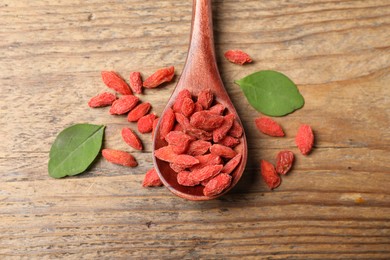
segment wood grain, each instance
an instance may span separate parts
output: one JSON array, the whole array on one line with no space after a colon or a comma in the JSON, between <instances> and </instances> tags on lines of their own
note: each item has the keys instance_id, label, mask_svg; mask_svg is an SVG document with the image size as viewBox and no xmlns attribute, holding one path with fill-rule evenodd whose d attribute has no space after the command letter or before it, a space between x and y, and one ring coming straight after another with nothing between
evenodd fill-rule
<instances>
[{"instance_id":1,"label":"wood grain","mask_svg":"<svg viewBox=\"0 0 390 260\"><path fill-rule=\"evenodd\" d=\"M216 55L223 82L243 122L248 140L248 163L242 179L231 192L217 200L201 202L190 202L174 196L166 188L146 189L141 187L143 175L152 165L150 135L141 135L145 148L143 152L133 150L122 142L119 132L123 126L135 127L120 116L110 116L107 109L89 109L86 104L90 97L106 89L99 76L102 69L115 70L127 79L130 71L141 71L144 77L161 67L175 64L177 76L182 72L188 48L192 1L165 0L161 1L74 1L19 1L3 0L0 4L0 253L1 258L29 259L54 258L121 258L196 259L200 258L313 259L390 259L390 134L389 128L390 116L390 3L385 0L337 0L213 1ZM110 164L100 159L84 174L71 178L56 180L49 177L47 171L48 151L57 134L65 127L78 122L86 122L107 125L104 147L123 149L133 153L140 167L130 169ZM252 121L260 115L249 106L240 89L232 82L256 70L272 69L285 73L297 84L306 101L304 108L286 117L276 119L285 128L286 138L271 138L258 133ZM282 186L270 192L258 175L259 159L272 160L280 149L291 149L298 157L290 175L283 177ZM294 136L300 123L310 123L316 135L315 150L307 157L300 155L294 144ZM153 104L153 112L160 114L174 87L174 81L163 88L148 90L140 98ZM241 48L250 54L256 62L243 67L229 63L222 56L227 49Z\"/></svg>"}]
</instances>

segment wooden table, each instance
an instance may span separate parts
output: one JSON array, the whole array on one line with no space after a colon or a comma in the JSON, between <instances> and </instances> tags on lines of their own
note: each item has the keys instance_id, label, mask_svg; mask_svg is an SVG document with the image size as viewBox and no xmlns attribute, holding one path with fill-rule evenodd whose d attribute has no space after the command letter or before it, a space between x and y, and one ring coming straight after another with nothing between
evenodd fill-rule
<instances>
[{"instance_id":1,"label":"wooden table","mask_svg":"<svg viewBox=\"0 0 390 260\"><path fill-rule=\"evenodd\" d=\"M100 79L100 70L115 70L127 79L130 71L141 71L144 78L162 66L175 65L177 78L165 87L146 91L140 98L153 104L153 113L160 114L173 89L185 61L189 38L192 0L142 1L138 0L120 1L26 1L3 0L0 4L0 137L0 258L69 258L73 259L122 258L182 259L187 258L348 259L390 259L390 68L390 3L386 0L291 0L213 1L216 51L222 79L243 120L249 143L249 160L243 177L236 188L218 200L203 202L186 201L173 195L165 188L141 188L144 172L152 167L150 134L141 135L146 150L138 153L121 140L120 129L125 126L136 128L135 124L127 123L125 117L109 115L108 108L90 109L87 105L89 98L106 89ZM48 176L47 167L49 149L57 134L66 127L81 122L107 125L104 147L128 150L138 159L139 167L127 168L108 163L101 158L83 175L56 180ZM274 119L285 128L286 138L272 138L259 133L254 126L254 119L260 115L249 105L240 89L233 81L257 70L277 70L289 76L298 86L306 102L304 108L287 116ZM288 148L296 154L296 162L291 173L283 177L282 185L273 192L268 189L259 174L259 159L274 160L277 151ZM294 137L301 123L310 124L315 131L315 148L309 156L302 156L295 146ZM255 62L246 66L235 65L225 60L223 54L227 49L243 49L251 55Z\"/></svg>"}]
</instances>

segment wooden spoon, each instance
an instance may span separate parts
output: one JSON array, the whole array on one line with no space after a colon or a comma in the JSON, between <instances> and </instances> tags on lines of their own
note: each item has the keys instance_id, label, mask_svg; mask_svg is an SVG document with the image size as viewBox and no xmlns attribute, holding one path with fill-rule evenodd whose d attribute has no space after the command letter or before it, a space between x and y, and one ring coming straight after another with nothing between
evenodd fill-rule
<instances>
[{"instance_id":1,"label":"wooden spoon","mask_svg":"<svg viewBox=\"0 0 390 260\"><path fill-rule=\"evenodd\" d=\"M216 102L223 104L229 112L234 114L238 122L242 125L239 117L223 85L217 66L214 47L212 16L211 0L193 0L193 6L192 23L190 43L186 62L180 78L162 114L161 118L163 118L164 113L172 106L179 92L184 89L188 89L194 97L202 90L211 89L214 95ZM207 200L214 199L224 194L236 185L241 177L246 165L247 157L247 144L244 132L240 140L240 144L234 149L238 152L242 154L241 162L231 174L232 178L232 182L230 186L221 193L213 197L208 197L203 195L203 186L187 187L178 184L176 177L177 174L169 167L169 163L157 159L154 155L154 151L168 144L160 138L159 132L160 122L156 127L153 145L153 159L156 170L162 182L171 192L180 197L191 200Z\"/></svg>"}]
</instances>

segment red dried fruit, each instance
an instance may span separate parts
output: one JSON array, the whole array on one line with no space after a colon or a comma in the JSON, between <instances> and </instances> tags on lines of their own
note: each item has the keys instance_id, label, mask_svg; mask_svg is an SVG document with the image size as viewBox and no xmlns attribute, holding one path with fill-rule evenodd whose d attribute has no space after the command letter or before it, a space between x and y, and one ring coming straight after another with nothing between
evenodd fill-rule
<instances>
[{"instance_id":1,"label":"red dried fruit","mask_svg":"<svg viewBox=\"0 0 390 260\"><path fill-rule=\"evenodd\" d=\"M125 142L132 147L138 150L143 150L143 146L142 143L134 131L129 128L123 128L121 132L122 137Z\"/></svg>"},{"instance_id":2,"label":"red dried fruit","mask_svg":"<svg viewBox=\"0 0 390 260\"><path fill-rule=\"evenodd\" d=\"M195 104L191 98L184 98L183 102L182 103L181 112L184 116L188 117L191 116L194 111L195 107Z\"/></svg>"},{"instance_id":3,"label":"red dried fruit","mask_svg":"<svg viewBox=\"0 0 390 260\"><path fill-rule=\"evenodd\" d=\"M221 126L224 121L224 117L210 112L211 111L201 111L194 113L190 118L190 124L194 127L202 130L209 131L213 130Z\"/></svg>"},{"instance_id":4,"label":"red dried fruit","mask_svg":"<svg viewBox=\"0 0 390 260\"><path fill-rule=\"evenodd\" d=\"M205 154L207 155L195 156L195 158L199 160L199 164L196 165L190 168L191 171L194 171L209 165L213 165L222 164L222 160L221 157L213 154Z\"/></svg>"},{"instance_id":5,"label":"red dried fruit","mask_svg":"<svg viewBox=\"0 0 390 260\"><path fill-rule=\"evenodd\" d=\"M182 104L185 98L191 98L191 94L190 94L189 90L185 89L179 92L174 104L173 104L172 108L174 112L180 112L181 110Z\"/></svg>"},{"instance_id":6,"label":"red dried fruit","mask_svg":"<svg viewBox=\"0 0 390 260\"><path fill-rule=\"evenodd\" d=\"M195 186L199 184L199 182L194 180L191 178L189 178L190 171L180 171L177 176L177 180L180 185L187 186Z\"/></svg>"},{"instance_id":7,"label":"red dried fruit","mask_svg":"<svg viewBox=\"0 0 390 260\"><path fill-rule=\"evenodd\" d=\"M127 118L128 121L131 122L135 122L139 120L140 118L148 113L151 107L150 103L146 102L138 105L128 113Z\"/></svg>"},{"instance_id":8,"label":"red dried fruit","mask_svg":"<svg viewBox=\"0 0 390 260\"><path fill-rule=\"evenodd\" d=\"M160 139L165 139L166 135L171 131L175 123L175 115L172 109L170 108L168 108L162 117L159 129L160 133Z\"/></svg>"},{"instance_id":9,"label":"red dried fruit","mask_svg":"<svg viewBox=\"0 0 390 260\"><path fill-rule=\"evenodd\" d=\"M163 184L159 177L155 168L151 169L145 174L145 175L142 186L145 187L158 187L163 185Z\"/></svg>"},{"instance_id":10,"label":"red dried fruit","mask_svg":"<svg viewBox=\"0 0 390 260\"><path fill-rule=\"evenodd\" d=\"M102 79L105 85L110 88L123 95L132 95L132 92L130 88L124 80L117 74L113 71L102 71L101 73Z\"/></svg>"},{"instance_id":11,"label":"red dried fruit","mask_svg":"<svg viewBox=\"0 0 390 260\"><path fill-rule=\"evenodd\" d=\"M198 95L197 103L201 105L203 109L209 109L212 103L214 98L213 94L210 89L206 89L208 90L202 90Z\"/></svg>"},{"instance_id":12,"label":"red dried fruit","mask_svg":"<svg viewBox=\"0 0 390 260\"><path fill-rule=\"evenodd\" d=\"M196 112L202 111L203 109L202 105L197 102L195 102L194 114Z\"/></svg>"},{"instance_id":13,"label":"red dried fruit","mask_svg":"<svg viewBox=\"0 0 390 260\"><path fill-rule=\"evenodd\" d=\"M242 155L240 153L236 155L236 156L231 159L226 163L221 171L223 173L230 174L237 166L240 163Z\"/></svg>"},{"instance_id":14,"label":"red dried fruit","mask_svg":"<svg viewBox=\"0 0 390 260\"><path fill-rule=\"evenodd\" d=\"M277 154L276 161L276 172L280 174L284 174L284 175L291 169L294 159L294 154L290 151L281 151Z\"/></svg>"},{"instance_id":15,"label":"red dried fruit","mask_svg":"<svg viewBox=\"0 0 390 260\"><path fill-rule=\"evenodd\" d=\"M103 149L102 152L103 157L108 161L112 163L130 167L134 167L138 165L134 157L130 154L124 151L117 150L111 149Z\"/></svg>"},{"instance_id":16,"label":"red dried fruit","mask_svg":"<svg viewBox=\"0 0 390 260\"><path fill-rule=\"evenodd\" d=\"M235 138L231 136L228 135L223 138L223 139L219 141L219 143L225 146L232 147L230 148L234 147L240 143L239 139Z\"/></svg>"},{"instance_id":17,"label":"red dried fruit","mask_svg":"<svg viewBox=\"0 0 390 260\"><path fill-rule=\"evenodd\" d=\"M199 139L207 141L212 139L212 133L193 127L187 117L186 117L180 113L175 113L175 117L177 121L181 126L182 127L184 132L191 136L196 137L194 138Z\"/></svg>"},{"instance_id":18,"label":"red dried fruit","mask_svg":"<svg viewBox=\"0 0 390 260\"><path fill-rule=\"evenodd\" d=\"M176 172L178 173L182 171L186 170L187 167L184 165L177 164L173 163L171 163L169 164L171 169Z\"/></svg>"},{"instance_id":19,"label":"red dried fruit","mask_svg":"<svg viewBox=\"0 0 390 260\"><path fill-rule=\"evenodd\" d=\"M219 194L224 190L230 186L232 179L230 175L221 173L222 174L219 174L210 180L205 186L203 190L203 194L208 197L210 197L215 196Z\"/></svg>"},{"instance_id":20,"label":"red dried fruit","mask_svg":"<svg viewBox=\"0 0 390 260\"><path fill-rule=\"evenodd\" d=\"M223 115L225 108L226 107L221 104L217 104L215 105L211 107L210 107L209 111L211 112L219 115Z\"/></svg>"},{"instance_id":21,"label":"red dried fruit","mask_svg":"<svg viewBox=\"0 0 390 260\"><path fill-rule=\"evenodd\" d=\"M190 172L188 178L193 180L198 183L209 178L211 178L217 175L222 170L223 166L224 165L218 164L220 165L209 165L204 167Z\"/></svg>"},{"instance_id":22,"label":"red dried fruit","mask_svg":"<svg viewBox=\"0 0 390 260\"><path fill-rule=\"evenodd\" d=\"M224 115L224 120L221 126L214 130L213 133L213 141L216 143L223 139L225 137L232 126L235 119L235 118L234 114L229 114L225 116Z\"/></svg>"},{"instance_id":23,"label":"red dried fruit","mask_svg":"<svg viewBox=\"0 0 390 260\"><path fill-rule=\"evenodd\" d=\"M194 156L201 155L205 154L209 149L211 147L211 143L207 141L201 140L197 140L190 142L190 143L188 147L187 154Z\"/></svg>"},{"instance_id":24,"label":"red dried fruit","mask_svg":"<svg viewBox=\"0 0 390 260\"><path fill-rule=\"evenodd\" d=\"M136 106L139 100L138 97L137 97L133 95L123 95L118 99L114 101L109 111L111 113L109 114L118 115L125 114Z\"/></svg>"},{"instance_id":25,"label":"red dried fruit","mask_svg":"<svg viewBox=\"0 0 390 260\"><path fill-rule=\"evenodd\" d=\"M171 81L174 75L174 66L169 66L171 67L163 68L158 70L153 74L146 79L143 83L143 87L148 88L154 88L165 82L167 82Z\"/></svg>"},{"instance_id":26,"label":"red dried fruit","mask_svg":"<svg viewBox=\"0 0 390 260\"><path fill-rule=\"evenodd\" d=\"M174 161L174 159L177 155L177 154L173 152L172 147L168 145L160 148L156 150L155 149L154 156L157 158L163 161L172 162Z\"/></svg>"},{"instance_id":27,"label":"red dried fruit","mask_svg":"<svg viewBox=\"0 0 390 260\"><path fill-rule=\"evenodd\" d=\"M165 139L172 148L173 152L177 153L175 154L180 154L184 153L188 149L190 141L194 140L194 138L180 131L171 131L166 135Z\"/></svg>"},{"instance_id":28,"label":"red dried fruit","mask_svg":"<svg viewBox=\"0 0 390 260\"><path fill-rule=\"evenodd\" d=\"M213 144L210 148L210 152L213 154L226 158L232 158L236 156L238 154L232 148L225 146L224 146L220 144Z\"/></svg>"},{"instance_id":29,"label":"red dried fruit","mask_svg":"<svg viewBox=\"0 0 390 260\"><path fill-rule=\"evenodd\" d=\"M130 86L135 93L140 94L142 93L142 80L140 72L131 72L130 75L129 80L130 78Z\"/></svg>"},{"instance_id":30,"label":"red dried fruit","mask_svg":"<svg viewBox=\"0 0 390 260\"><path fill-rule=\"evenodd\" d=\"M295 141L297 146L303 155L305 155L309 154L313 146L314 142L314 135L312 130L310 126L305 124L301 125L296 136Z\"/></svg>"},{"instance_id":31,"label":"red dried fruit","mask_svg":"<svg viewBox=\"0 0 390 260\"><path fill-rule=\"evenodd\" d=\"M182 166L186 168L189 168L197 164L199 164L199 160L192 156L184 154L179 154L181 155L176 155L171 162L175 164L181 165Z\"/></svg>"},{"instance_id":32,"label":"red dried fruit","mask_svg":"<svg viewBox=\"0 0 390 260\"><path fill-rule=\"evenodd\" d=\"M251 57L246 53L240 50L228 50L224 55L226 59L233 63L237 64L242 65L246 63L251 63L252 61Z\"/></svg>"},{"instance_id":33,"label":"red dried fruit","mask_svg":"<svg viewBox=\"0 0 390 260\"><path fill-rule=\"evenodd\" d=\"M233 125L229 131L228 134L229 135L236 138L240 138L241 137L243 133L243 129L241 125L239 124L237 120L236 119L233 123Z\"/></svg>"},{"instance_id":34,"label":"red dried fruit","mask_svg":"<svg viewBox=\"0 0 390 260\"><path fill-rule=\"evenodd\" d=\"M277 174L273 164L265 160L261 160L260 162L261 166L261 174L264 180L268 186L271 190L278 187L280 184L281 183L281 179L278 174Z\"/></svg>"},{"instance_id":35,"label":"red dried fruit","mask_svg":"<svg viewBox=\"0 0 390 260\"><path fill-rule=\"evenodd\" d=\"M149 114L140 118L137 123L137 127L139 132L144 134L147 133L151 132L153 128L153 123L156 117L156 115L154 114Z\"/></svg>"},{"instance_id":36,"label":"red dried fruit","mask_svg":"<svg viewBox=\"0 0 390 260\"><path fill-rule=\"evenodd\" d=\"M88 103L88 106L92 108L103 107L111 105L116 100L116 96L113 94L108 92L104 92L100 94L91 98Z\"/></svg>"},{"instance_id":37,"label":"red dried fruit","mask_svg":"<svg viewBox=\"0 0 390 260\"><path fill-rule=\"evenodd\" d=\"M283 130L279 124L270 118L268 117L260 117L256 119L255 118L255 123L258 130L267 135L275 137L282 137L285 135L283 131Z\"/></svg>"}]
</instances>

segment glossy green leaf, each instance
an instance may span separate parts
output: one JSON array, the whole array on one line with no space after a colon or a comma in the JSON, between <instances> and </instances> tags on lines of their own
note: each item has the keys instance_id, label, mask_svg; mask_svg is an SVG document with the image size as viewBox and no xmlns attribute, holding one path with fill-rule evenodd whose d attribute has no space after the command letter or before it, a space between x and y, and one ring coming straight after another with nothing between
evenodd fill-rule
<instances>
[{"instance_id":1,"label":"glossy green leaf","mask_svg":"<svg viewBox=\"0 0 390 260\"><path fill-rule=\"evenodd\" d=\"M49 175L54 178L61 178L67 176L71 176L79 174L85 171L94 160L100 151L102 144L105 126L101 125L83 124L77 124L63 130L57 137L50 150L48 167Z\"/></svg>"},{"instance_id":2,"label":"glossy green leaf","mask_svg":"<svg viewBox=\"0 0 390 260\"><path fill-rule=\"evenodd\" d=\"M297 87L288 77L281 73L274 71L267 70L256 72L234 82L239 85L240 85L249 103L258 111L266 115L273 116L282 116L290 113L297 109L301 108L304 104L304 99Z\"/></svg>"}]
</instances>

